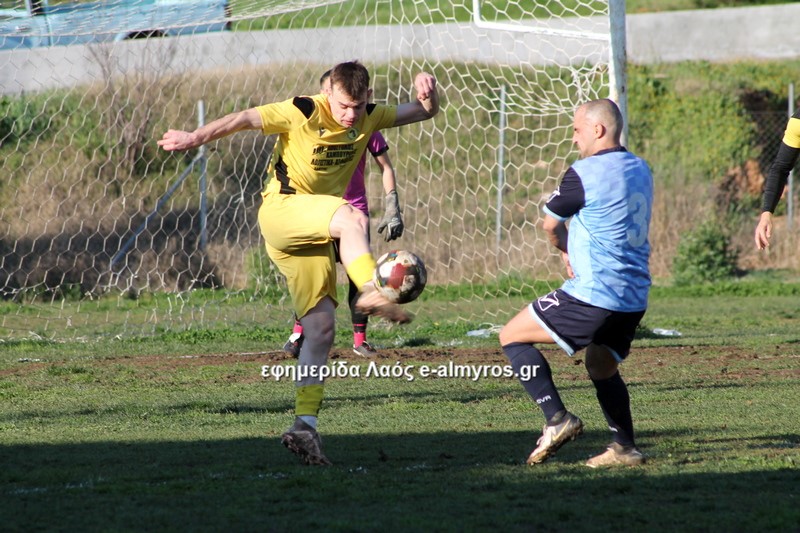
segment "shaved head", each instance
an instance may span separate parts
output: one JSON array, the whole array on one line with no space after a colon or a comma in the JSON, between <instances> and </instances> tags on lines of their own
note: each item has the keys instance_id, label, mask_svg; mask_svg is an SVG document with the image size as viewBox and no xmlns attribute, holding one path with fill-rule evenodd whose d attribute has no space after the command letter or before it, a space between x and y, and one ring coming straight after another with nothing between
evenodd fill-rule
<instances>
[{"instance_id":1,"label":"shaved head","mask_svg":"<svg viewBox=\"0 0 800 533\"><path fill-rule=\"evenodd\" d=\"M620 111L616 103L609 99L599 99L585 103L581 107L584 111L584 119L593 124L599 124L606 128L609 136L615 143L619 144L623 128L623 119Z\"/></svg>"},{"instance_id":2,"label":"shaved head","mask_svg":"<svg viewBox=\"0 0 800 533\"><path fill-rule=\"evenodd\" d=\"M581 158L592 156L599 151L619 147L623 128L623 120L620 110L614 102L608 99L599 99L582 104L575 111L573 126L573 142L577 145Z\"/></svg>"}]
</instances>

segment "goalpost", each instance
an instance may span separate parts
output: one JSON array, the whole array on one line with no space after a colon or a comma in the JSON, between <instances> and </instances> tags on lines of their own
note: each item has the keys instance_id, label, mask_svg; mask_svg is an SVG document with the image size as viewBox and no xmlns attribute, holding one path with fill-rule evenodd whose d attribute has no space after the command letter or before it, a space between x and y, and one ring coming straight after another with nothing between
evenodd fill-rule
<instances>
[{"instance_id":1,"label":"goalpost","mask_svg":"<svg viewBox=\"0 0 800 533\"><path fill-rule=\"evenodd\" d=\"M406 229L402 239L386 244L373 228L382 214L383 193L375 164L366 163L375 255L397 247L412 250L425 260L431 288L448 287L448 301L410 303L420 319L435 317L448 307L468 324L501 323L541 291L542 283L554 289L563 277L562 265L539 229L540 208L576 155L571 144L571 116L576 105L591 98L611 97L626 114L624 0L539 2L532 13L527 1L422 2L379 0L371 2L244 0L231 4L233 31L86 45L0 50L0 306L0 338L51 338L141 335L165 330L245 324L264 326L289 324L292 315L282 280L265 256L256 220L265 167L275 139L248 132L223 139L185 157L160 152L154 142L168 128L190 129L231 111L317 91L318 75L338 61L358 59L371 70L375 102L394 104L413 98L412 77L422 69L436 75L442 97L441 113L431 121L384 131L397 176Z\"/></svg>"}]
</instances>

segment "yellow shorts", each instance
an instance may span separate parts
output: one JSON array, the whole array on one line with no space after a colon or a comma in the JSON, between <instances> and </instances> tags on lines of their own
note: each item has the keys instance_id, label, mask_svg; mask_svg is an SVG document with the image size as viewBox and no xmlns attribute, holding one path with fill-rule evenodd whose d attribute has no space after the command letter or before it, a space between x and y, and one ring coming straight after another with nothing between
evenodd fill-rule
<instances>
[{"instance_id":1,"label":"yellow shorts","mask_svg":"<svg viewBox=\"0 0 800 533\"><path fill-rule=\"evenodd\" d=\"M337 305L336 290L336 271L334 249L329 229L334 212L348 203L340 197L317 195L266 193L258 214L259 225L265 241L268 255L285 277L297 317L302 317L322 299L328 295Z\"/></svg>"}]
</instances>

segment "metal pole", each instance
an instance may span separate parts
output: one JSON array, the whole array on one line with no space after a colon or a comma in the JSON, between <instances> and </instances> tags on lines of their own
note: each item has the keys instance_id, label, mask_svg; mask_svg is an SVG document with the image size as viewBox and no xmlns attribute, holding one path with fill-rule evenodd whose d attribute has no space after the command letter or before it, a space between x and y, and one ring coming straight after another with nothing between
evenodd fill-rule
<instances>
[{"instance_id":1,"label":"metal pole","mask_svg":"<svg viewBox=\"0 0 800 533\"><path fill-rule=\"evenodd\" d=\"M504 179L505 138L506 122L506 95L505 84L500 87L500 107L498 151L497 172L497 194L496 217L496 252L499 254L502 229L502 218Z\"/></svg>"},{"instance_id":2,"label":"metal pole","mask_svg":"<svg viewBox=\"0 0 800 533\"><path fill-rule=\"evenodd\" d=\"M788 189L787 194L787 230L791 232L793 224L793 206L794 202L793 185L793 170L790 170L788 177L787 186ZM794 115L794 83L789 83L788 113L790 118Z\"/></svg>"},{"instance_id":3,"label":"metal pole","mask_svg":"<svg viewBox=\"0 0 800 533\"><path fill-rule=\"evenodd\" d=\"M205 145L202 145L197 154L175 182L171 185L167 191L157 202L156 206L145 218L141 224L110 261L109 269L113 270L114 266L126 255L140 234L145 231L150 221L166 203L190 173L196 165L200 165L200 187L201 191L200 220L200 250L205 249L207 239L206 234L206 154ZM204 126L204 110L203 101L198 101L198 118L199 126Z\"/></svg>"},{"instance_id":4,"label":"metal pole","mask_svg":"<svg viewBox=\"0 0 800 533\"><path fill-rule=\"evenodd\" d=\"M200 145L198 154L200 169L200 177L199 181L200 195L200 239L199 246L200 250L205 250L207 243L207 164L206 149L205 145ZM198 100L198 127L204 126L204 101Z\"/></svg>"},{"instance_id":5,"label":"metal pole","mask_svg":"<svg viewBox=\"0 0 800 533\"><path fill-rule=\"evenodd\" d=\"M172 195L187 177L198 162L199 156L196 156L190 163L188 167L184 170L178 179L172 184L164 195L158 200L155 208L146 216L144 220L134 233L124 244L118 252L111 258L109 267L112 271L113 268L127 253L133 245L140 234L144 231L151 220L166 203L170 199Z\"/></svg>"},{"instance_id":6,"label":"metal pole","mask_svg":"<svg viewBox=\"0 0 800 533\"><path fill-rule=\"evenodd\" d=\"M623 127L621 142L623 146L628 145L628 113L626 65L627 61L626 38L625 0L609 0L609 9L610 40L609 57L609 98L619 106L623 119Z\"/></svg>"}]
</instances>

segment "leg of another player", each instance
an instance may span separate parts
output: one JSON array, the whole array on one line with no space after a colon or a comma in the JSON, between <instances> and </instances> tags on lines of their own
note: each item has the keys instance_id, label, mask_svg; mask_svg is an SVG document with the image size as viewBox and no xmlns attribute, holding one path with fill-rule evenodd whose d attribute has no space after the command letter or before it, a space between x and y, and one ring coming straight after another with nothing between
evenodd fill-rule
<instances>
[{"instance_id":1,"label":"leg of another player","mask_svg":"<svg viewBox=\"0 0 800 533\"><path fill-rule=\"evenodd\" d=\"M357 301L360 295L358 289L352 281L349 281L348 296L349 305L353 330L353 349L355 353L364 357L374 357L378 354L367 341L367 335L368 315L360 312L356 306Z\"/></svg>"},{"instance_id":2,"label":"leg of another player","mask_svg":"<svg viewBox=\"0 0 800 533\"><path fill-rule=\"evenodd\" d=\"M296 315L294 315L294 322L292 332L287 341L284 345L283 350L291 355L295 358L299 357L299 353L303 340L303 330L302 325Z\"/></svg>"}]
</instances>

